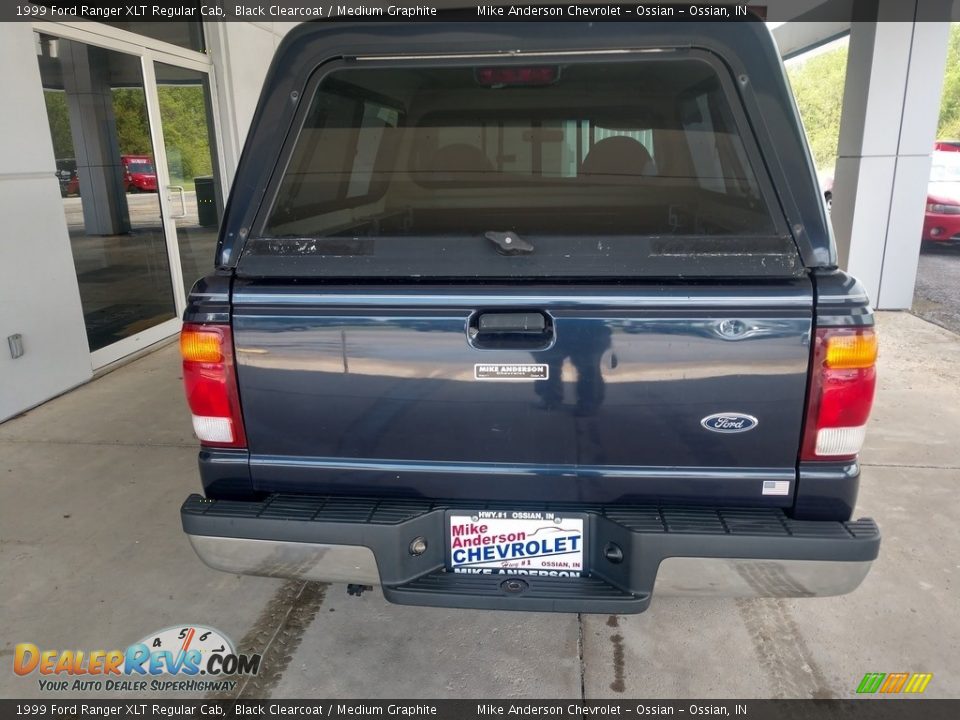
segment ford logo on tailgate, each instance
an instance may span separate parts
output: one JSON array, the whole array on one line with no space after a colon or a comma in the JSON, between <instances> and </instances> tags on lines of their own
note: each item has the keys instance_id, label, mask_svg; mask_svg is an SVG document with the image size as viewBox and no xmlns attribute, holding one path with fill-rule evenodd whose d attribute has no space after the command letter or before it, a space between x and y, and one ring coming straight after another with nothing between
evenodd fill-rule
<instances>
[{"instance_id":1,"label":"ford logo on tailgate","mask_svg":"<svg viewBox=\"0 0 960 720\"><path fill-rule=\"evenodd\" d=\"M747 414L739 413L729 412L727 413L719 413L708 416L701 420L701 425L706 429L714 432L727 433L736 433L745 432L754 429L758 424L757 418Z\"/></svg>"}]
</instances>

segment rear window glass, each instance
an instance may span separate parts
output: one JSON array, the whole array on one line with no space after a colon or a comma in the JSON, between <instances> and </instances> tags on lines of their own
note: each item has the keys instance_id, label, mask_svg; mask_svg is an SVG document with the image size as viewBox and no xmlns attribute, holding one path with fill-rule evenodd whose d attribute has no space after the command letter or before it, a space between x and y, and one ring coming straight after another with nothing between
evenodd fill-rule
<instances>
[{"instance_id":1,"label":"rear window glass","mask_svg":"<svg viewBox=\"0 0 960 720\"><path fill-rule=\"evenodd\" d=\"M780 234L716 70L710 63L689 57L682 59L559 64L345 69L329 73L317 84L258 236L247 245L246 256L323 259L309 272L324 275L365 276L606 276L796 272L799 262L792 240Z\"/></svg>"}]
</instances>

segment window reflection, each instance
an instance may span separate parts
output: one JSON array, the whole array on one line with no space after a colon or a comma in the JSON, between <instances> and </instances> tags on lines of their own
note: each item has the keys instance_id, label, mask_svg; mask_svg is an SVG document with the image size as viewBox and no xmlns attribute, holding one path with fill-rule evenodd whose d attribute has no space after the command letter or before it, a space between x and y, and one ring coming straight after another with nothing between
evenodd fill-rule
<instances>
[{"instance_id":1,"label":"window reflection","mask_svg":"<svg viewBox=\"0 0 960 720\"><path fill-rule=\"evenodd\" d=\"M219 221L223 205L216 158L208 75L202 72L156 63L155 70L170 185L167 191L177 230L177 238L185 288L187 294L195 281L213 271Z\"/></svg>"},{"instance_id":2,"label":"window reflection","mask_svg":"<svg viewBox=\"0 0 960 720\"><path fill-rule=\"evenodd\" d=\"M37 54L56 162L56 169L76 269L90 350L98 350L175 317L175 307L161 214L140 62L136 57L43 34L35 34Z\"/></svg>"}]
</instances>

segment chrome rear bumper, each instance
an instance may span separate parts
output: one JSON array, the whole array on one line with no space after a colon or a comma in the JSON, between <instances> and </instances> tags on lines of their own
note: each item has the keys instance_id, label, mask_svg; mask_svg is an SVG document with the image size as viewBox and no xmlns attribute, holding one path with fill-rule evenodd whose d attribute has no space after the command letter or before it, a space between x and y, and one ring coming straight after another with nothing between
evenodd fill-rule
<instances>
[{"instance_id":1,"label":"chrome rear bumper","mask_svg":"<svg viewBox=\"0 0 960 720\"><path fill-rule=\"evenodd\" d=\"M257 576L291 578L313 581L370 585L380 585L380 577L375 556L369 548L361 546L338 545L195 535L189 535L189 539L198 556L211 568L227 572Z\"/></svg>"},{"instance_id":2,"label":"chrome rear bumper","mask_svg":"<svg viewBox=\"0 0 960 720\"><path fill-rule=\"evenodd\" d=\"M377 499L337 499L336 503L300 496L273 496L260 503L216 502L192 495L180 511L184 529L200 559L215 569L241 574L382 586L386 599L404 604L474 608L582 612L627 613L644 611L654 593L666 596L775 597L809 597L839 595L853 591L864 579L879 550L880 534L874 522L793 521L776 509L642 508L585 508L589 522L589 577L570 579L524 577L522 591L504 589L504 575L462 575L445 572L445 507L417 501L379 505ZM415 557L408 550L412 538L425 538L428 551ZM611 562L603 549L613 542L622 550L622 562Z\"/></svg>"},{"instance_id":3,"label":"chrome rear bumper","mask_svg":"<svg viewBox=\"0 0 960 720\"><path fill-rule=\"evenodd\" d=\"M820 597L847 594L858 587L870 570L872 562L781 560L760 560L717 558L674 557L663 560L657 573L654 590L655 595L675 597ZM380 577L375 556L368 547L203 536L194 535L188 537L199 557L211 568L232 573L325 582L380 585Z\"/></svg>"}]
</instances>

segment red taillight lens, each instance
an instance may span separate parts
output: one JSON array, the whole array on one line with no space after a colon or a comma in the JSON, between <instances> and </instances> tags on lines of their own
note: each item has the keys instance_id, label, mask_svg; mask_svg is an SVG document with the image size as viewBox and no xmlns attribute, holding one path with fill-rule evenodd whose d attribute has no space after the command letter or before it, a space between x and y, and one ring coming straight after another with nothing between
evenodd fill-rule
<instances>
[{"instance_id":1,"label":"red taillight lens","mask_svg":"<svg viewBox=\"0 0 960 720\"><path fill-rule=\"evenodd\" d=\"M865 428L872 406L875 391L877 340L873 328L826 328L816 331L813 355L811 382L801 456L801 460L854 459L863 445Z\"/></svg>"},{"instance_id":2,"label":"red taillight lens","mask_svg":"<svg viewBox=\"0 0 960 720\"><path fill-rule=\"evenodd\" d=\"M185 323L181 332L180 345L183 362L183 378L188 404L192 413L194 430L203 445L218 447L246 448L246 441L238 393L231 331L228 326Z\"/></svg>"},{"instance_id":3,"label":"red taillight lens","mask_svg":"<svg viewBox=\"0 0 960 720\"><path fill-rule=\"evenodd\" d=\"M481 85L491 87L516 86L528 86L549 85L555 83L559 77L559 68L555 66L538 66L534 67L495 67L477 68L476 73L477 82Z\"/></svg>"}]
</instances>

